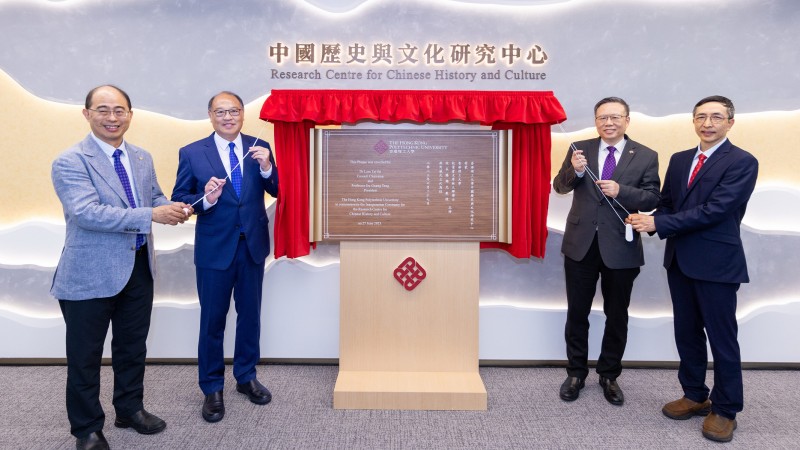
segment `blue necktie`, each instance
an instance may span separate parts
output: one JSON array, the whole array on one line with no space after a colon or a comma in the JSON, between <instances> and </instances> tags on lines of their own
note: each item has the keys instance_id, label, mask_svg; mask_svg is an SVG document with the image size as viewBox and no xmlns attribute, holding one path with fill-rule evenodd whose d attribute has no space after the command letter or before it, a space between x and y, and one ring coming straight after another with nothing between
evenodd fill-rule
<instances>
[{"instance_id":1,"label":"blue necktie","mask_svg":"<svg viewBox=\"0 0 800 450\"><path fill-rule=\"evenodd\" d=\"M229 157L231 170L231 174L230 178L237 197L239 197L241 192L242 178L242 174L241 170L239 166L239 161L234 151L235 145L232 141L229 144Z\"/></svg>"},{"instance_id":2,"label":"blue necktie","mask_svg":"<svg viewBox=\"0 0 800 450\"><path fill-rule=\"evenodd\" d=\"M616 166L616 160L614 156L616 148L612 146L607 146L608 154L605 160L602 172L602 176L601 179L606 180L610 179L613 173Z\"/></svg>"},{"instance_id":3,"label":"blue necktie","mask_svg":"<svg viewBox=\"0 0 800 450\"><path fill-rule=\"evenodd\" d=\"M125 191L128 201L132 208L136 208L136 203L134 199L130 182L126 171L120 159L122 152L120 149L116 149L113 154L114 162L114 167L116 172ZM144 242L144 234L137 234L136 241L136 250L140 249Z\"/></svg>"}]
</instances>

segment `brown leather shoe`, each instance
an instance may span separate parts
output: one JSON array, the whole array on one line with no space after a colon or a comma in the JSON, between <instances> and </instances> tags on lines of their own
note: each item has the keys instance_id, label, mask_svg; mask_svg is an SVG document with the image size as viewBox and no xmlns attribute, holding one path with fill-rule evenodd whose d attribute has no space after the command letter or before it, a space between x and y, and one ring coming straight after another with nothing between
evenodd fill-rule
<instances>
[{"instance_id":1,"label":"brown leather shoe","mask_svg":"<svg viewBox=\"0 0 800 450\"><path fill-rule=\"evenodd\" d=\"M737 427L737 421L720 416L713 412L711 412L706 418L703 423L702 431L702 435L709 440L720 442L728 442L732 440L734 431Z\"/></svg>"},{"instance_id":2,"label":"brown leather shoe","mask_svg":"<svg viewBox=\"0 0 800 450\"><path fill-rule=\"evenodd\" d=\"M663 406L662 411L663 414L668 417L677 420L685 420L697 415L702 416L707 416L711 411L711 401L708 399L701 403L696 402L684 397L680 399L672 402L670 402Z\"/></svg>"}]
</instances>

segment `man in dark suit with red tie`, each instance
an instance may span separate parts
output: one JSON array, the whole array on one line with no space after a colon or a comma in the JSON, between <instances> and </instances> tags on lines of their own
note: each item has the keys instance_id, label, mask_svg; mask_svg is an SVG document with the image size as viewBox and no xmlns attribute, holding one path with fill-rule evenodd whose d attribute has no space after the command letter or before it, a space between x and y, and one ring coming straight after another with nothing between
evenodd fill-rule
<instances>
[{"instance_id":1,"label":"man in dark suit with red tie","mask_svg":"<svg viewBox=\"0 0 800 450\"><path fill-rule=\"evenodd\" d=\"M693 122L701 143L696 147L673 155L670 161L661 195L661 203L652 216L635 214L628 219L636 231L654 233L666 241L664 261L673 304L675 339L680 358L678 377L685 394L681 399L668 403L662 409L663 414L674 419L687 419L696 415L707 415L702 428L702 436L715 441L730 442L736 427L736 414L743 409L743 389L740 351L737 338L736 293L741 283L749 282L744 251L740 235L740 226L747 204L756 184L758 162L751 154L731 143L726 136L734 123L734 107L732 101L722 96L710 96L699 101L693 109ZM706 344L708 338L714 361L714 386L710 393L705 383L708 360Z\"/></svg>"},{"instance_id":2,"label":"man in dark suit with red tie","mask_svg":"<svg viewBox=\"0 0 800 450\"><path fill-rule=\"evenodd\" d=\"M589 318L598 280L600 280L606 322L596 370L607 402L618 406L624 404L624 395L617 381L622 369L622 359L627 341L628 310L634 281L644 263L642 244L638 233L627 241L624 221L629 211L650 211L658 205L660 184L657 152L629 138L625 132L630 121L628 104L617 96L599 100L594 109L598 138L572 143L560 170L553 181L553 188L560 194L573 193L572 205L568 215L562 245L568 307L565 334L567 360L567 376L558 393L563 401L576 401L588 375L588 352Z\"/></svg>"},{"instance_id":3,"label":"man in dark suit with red tie","mask_svg":"<svg viewBox=\"0 0 800 450\"><path fill-rule=\"evenodd\" d=\"M260 326L263 276L270 243L264 194L278 195L278 172L268 143L240 133L244 118L244 107L240 96L230 92L222 92L209 99L208 114L215 133L180 149L176 184L172 194L173 200L194 204L198 216L195 233L195 259L198 295L201 309L198 354L199 385L205 397L201 413L206 422L218 422L225 414L223 395L225 367L223 355L224 331L232 294L237 312L233 369L238 392L245 394L254 403L261 405L271 402L271 392L256 379L256 365L260 358Z\"/></svg>"}]
</instances>

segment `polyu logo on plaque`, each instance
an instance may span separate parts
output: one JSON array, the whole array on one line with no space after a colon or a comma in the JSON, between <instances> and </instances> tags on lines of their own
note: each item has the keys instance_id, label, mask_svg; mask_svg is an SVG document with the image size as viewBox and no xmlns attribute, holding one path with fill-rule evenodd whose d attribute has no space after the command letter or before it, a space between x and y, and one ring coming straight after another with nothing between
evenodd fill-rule
<instances>
[{"instance_id":1,"label":"polyu logo on plaque","mask_svg":"<svg viewBox=\"0 0 800 450\"><path fill-rule=\"evenodd\" d=\"M378 154L382 154L389 150L389 147L384 140L379 140L373 147L373 148Z\"/></svg>"},{"instance_id":2,"label":"polyu logo on plaque","mask_svg":"<svg viewBox=\"0 0 800 450\"><path fill-rule=\"evenodd\" d=\"M394 271L394 277L406 290L410 291L417 287L426 277L426 272L413 257L407 257Z\"/></svg>"}]
</instances>

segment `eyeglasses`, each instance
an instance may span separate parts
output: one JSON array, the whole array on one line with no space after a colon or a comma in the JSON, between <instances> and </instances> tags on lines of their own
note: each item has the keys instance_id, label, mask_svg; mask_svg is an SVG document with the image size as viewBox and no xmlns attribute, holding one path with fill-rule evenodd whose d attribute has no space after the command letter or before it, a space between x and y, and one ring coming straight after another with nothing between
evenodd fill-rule
<instances>
[{"instance_id":1,"label":"eyeglasses","mask_svg":"<svg viewBox=\"0 0 800 450\"><path fill-rule=\"evenodd\" d=\"M699 114L693 117L694 123L698 124L704 124L709 119L712 124L717 125L728 119L728 118L722 115L718 114L714 114L710 116L703 114Z\"/></svg>"},{"instance_id":2,"label":"eyeglasses","mask_svg":"<svg viewBox=\"0 0 800 450\"><path fill-rule=\"evenodd\" d=\"M628 116L616 115L602 115L604 116L599 116L595 117L596 121L599 123L604 123L609 120L613 123L618 123Z\"/></svg>"},{"instance_id":3,"label":"eyeglasses","mask_svg":"<svg viewBox=\"0 0 800 450\"><path fill-rule=\"evenodd\" d=\"M128 117L131 111L123 108L107 109L109 108L101 108L95 109L87 108L87 110L94 112L102 117L107 117L112 114L119 119L123 119Z\"/></svg>"},{"instance_id":4,"label":"eyeglasses","mask_svg":"<svg viewBox=\"0 0 800 450\"><path fill-rule=\"evenodd\" d=\"M218 109L213 111L213 114L218 118L222 118L227 114L229 113L232 117L238 117L243 109L233 108L235 109Z\"/></svg>"}]
</instances>

